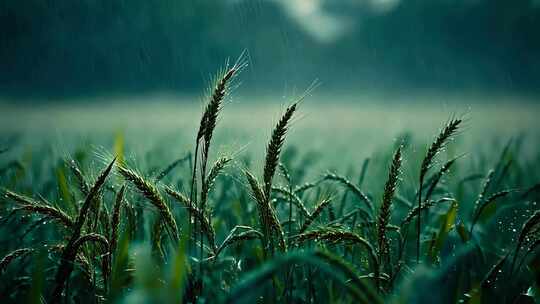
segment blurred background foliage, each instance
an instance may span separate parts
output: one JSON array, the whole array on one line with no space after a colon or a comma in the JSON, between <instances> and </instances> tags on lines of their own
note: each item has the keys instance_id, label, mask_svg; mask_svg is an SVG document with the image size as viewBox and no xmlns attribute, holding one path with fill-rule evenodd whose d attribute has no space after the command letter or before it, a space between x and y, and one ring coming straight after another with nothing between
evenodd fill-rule
<instances>
[{"instance_id":1,"label":"blurred background foliage","mask_svg":"<svg viewBox=\"0 0 540 304\"><path fill-rule=\"evenodd\" d=\"M0 95L16 99L47 98L65 98L111 94L136 94L146 92L192 93L201 91L217 66L222 66L225 58L237 56L245 49L249 52L251 67L243 76L244 88L255 93L265 91L274 92L292 86L303 86L318 77L327 91L350 90L408 91L415 90L517 92L521 94L535 94L540 86L540 1L532 0L236 0L225 1L199 0L195 1L173 0L83 0L77 1L55 0L2 0L0 6Z\"/></svg>"}]
</instances>

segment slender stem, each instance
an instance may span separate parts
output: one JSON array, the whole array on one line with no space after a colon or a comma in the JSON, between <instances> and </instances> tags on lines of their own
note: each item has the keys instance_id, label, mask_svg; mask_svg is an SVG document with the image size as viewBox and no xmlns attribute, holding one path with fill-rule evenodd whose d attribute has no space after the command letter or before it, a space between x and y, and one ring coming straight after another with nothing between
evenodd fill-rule
<instances>
[{"instance_id":1,"label":"slender stem","mask_svg":"<svg viewBox=\"0 0 540 304\"><path fill-rule=\"evenodd\" d=\"M289 202L289 229L288 233L289 239L292 235L292 196L293 192L292 181L289 181L289 196L288 194ZM289 292L288 293L288 302L291 302L292 300L293 281L294 279L293 277L294 263L289 270L287 276L288 276L287 281L288 282L287 287ZM289 248L291 244L290 238L289 241Z\"/></svg>"},{"instance_id":2,"label":"slender stem","mask_svg":"<svg viewBox=\"0 0 540 304\"><path fill-rule=\"evenodd\" d=\"M203 266L202 264L204 252L203 253L204 245L203 225L203 221L206 211L206 205L208 197L208 183L206 174L208 161L209 149L209 141L204 141L202 148L202 154L201 161L202 161L200 173L201 185L200 205L199 210L202 215L199 218L199 236L200 240L199 257L199 271L201 278L201 284L200 289L201 295L203 288Z\"/></svg>"},{"instance_id":3,"label":"slender stem","mask_svg":"<svg viewBox=\"0 0 540 304\"><path fill-rule=\"evenodd\" d=\"M418 196L418 205L419 211L417 217L417 237L416 260L417 264L419 263L420 259L420 248L421 228L421 223L422 203L422 193L424 180L423 175L420 179L420 182Z\"/></svg>"},{"instance_id":4,"label":"slender stem","mask_svg":"<svg viewBox=\"0 0 540 304\"><path fill-rule=\"evenodd\" d=\"M196 203L197 195L195 189L194 190L196 183L196 174L198 158L199 142L197 139L195 149L193 165L193 169L191 185L190 194L190 204L191 204L195 207L196 207ZM196 241L196 225L193 227L192 226L193 215L191 209L192 208L188 208L189 216L189 224L190 232L191 230L195 235L195 243ZM191 241L189 241L189 246L190 252L192 248L191 244ZM192 230L190 229L192 228L194 229Z\"/></svg>"},{"instance_id":5,"label":"slender stem","mask_svg":"<svg viewBox=\"0 0 540 304\"><path fill-rule=\"evenodd\" d=\"M195 149L193 165L193 169L191 185L190 194L190 203L195 209L197 205L196 201L197 199L196 188L195 190L196 184L196 174L198 158L199 140L196 141ZM196 247L197 235L197 220L191 221L194 219L194 215L191 209L192 208L188 208L189 216L189 229L193 234L195 245ZM193 248L191 240L191 236L188 239L188 252L192 252ZM195 291L194 298L193 296L195 304L197 300L197 295Z\"/></svg>"},{"instance_id":6,"label":"slender stem","mask_svg":"<svg viewBox=\"0 0 540 304\"><path fill-rule=\"evenodd\" d=\"M512 276L514 271L515 263L518 257L519 251L519 242L516 246L514 250L513 257L510 269L510 277Z\"/></svg>"},{"instance_id":7,"label":"slender stem","mask_svg":"<svg viewBox=\"0 0 540 304\"><path fill-rule=\"evenodd\" d=\"M203 220L205 213L206 205L207 193L205 193L207 187L206 186L207 181L206 178L206 171L208 156L208 152L207 147L203 144L203 153L201 169L201 196L200 205L199 209L202 215L199 219L199 236L200 240L199 257L199 270L201 277L201 285L200 287L202 295L203 285L202 281L203 277L203 271L202 267L203 255L203 247L204 243L203 232Z\"/></svg>"}]
</instances>

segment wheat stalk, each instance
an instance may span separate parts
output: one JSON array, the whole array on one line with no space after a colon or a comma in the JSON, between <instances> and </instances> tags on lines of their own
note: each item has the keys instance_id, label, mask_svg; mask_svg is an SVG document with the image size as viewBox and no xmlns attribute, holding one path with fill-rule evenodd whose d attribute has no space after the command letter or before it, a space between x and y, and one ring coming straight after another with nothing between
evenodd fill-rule
<instances>
[{"instance_id":1,"label":"wheat stalk","mask_svg":"<svg viewBox=\"0 0 540 304\"><path fill-rule=\"evenodd\" d=\"M510 270L510 274L512 274L514 270L515 263L517 259L518 253L523 244L527 239L530 236L536 232L538 232L540 228L540 211L537 210L533 215L529 217L523 225L519 235L518 240L515 247L512 261Z\"/></svg>"},{"instance_id":2,"label":"wheat stalk","mask_svg":"<svg viewBox=\"0 0 540 304\"><path fill-rule=\"evenodd\" d=\"M62 253L61 262L60 266L58 268L55 278L55 286L52 292L52 302L59 302L66 283L73 269L73 261L77 254L78 248L81 243L80 237L82 228L85 223L92 202L102 187L105 183L107 177L110 173L116 160L116 158L111 161L111 162L101 173L94 184L90 189L82 206L79 211L79 214L75 223L73 226L73 231L69 240Z\"/></svg>"},{"instance_id":3,"label":"wheat stalk","mask_svg":"<svg viewBox=\"0 0 540 304\"><path fill-rule=\"evenodd\" d=\"M30 248L20 248L22 249L18 249L11 252L5 256L0 261L0 274L2 274L12 261L18 258L21 258L33 252L34 250Z\"/></svg>"},{"instance_id":4,"label":"wheat stalk","mask_svg":"<svg viewBox=\"0 0 540 304\"><path fill-rule=\"evenodd\" d=\"M61 223L65 227L69 229L75 224L71 217L61 210L57 208L50 206L38 204L25 205L18 207L13 210L17 211L21 210L31 214L39 214L44 215L57 221Z\"/></svg>"},{"instance_id":5,"label":"wheat stalk","mask_svg":"<svg viewBox=\"0 0 540 304\"><path fill-rule=\"evenodd\" d=\"M289 191L289 190L282 187L272 187L272 191L280 194L284 197L288 199L290 198L292 203L295 205L302 214L306 218L310 216L309 212L300 198L293 192Z\"/></svg>"},{"instance_id":6,"label":"wheat stalk","mask_svg":"<svg viewBox=\"0 0 540 304\"><path fill-rule=\"evenodd\" d=\"M334 173L327 173L323 176L323 180L335 181L343 185L363 202L364 202L370 211L373 212L374 208L371 199L366 195L355 185L349 180L346 177L338 175Z\"/></svg>"},{"instance_id":7,"label":"wheat stalk","mask_svg":"<svg viewBox=\"0 0 540 304\"><path fill-rule=\"evenodd\" d=\"M120 223L120 217L122 206L123 206L125 189L125 185L121 187L121 188L117 194L111 218L111 223L110 244L110 248L109 250L112 255L116 250L117 243L118 239L118 231Z\"/></svg>"},{"instance_id":8,"label":"wheat stalk","mask_svg":"<svg viewBox=\"0 0 540 304\"><path fill-rule=\"evenodd\" d=\"M423 200L424 203L430 200L431 197L437 186L442 178L450 169L460 157L460 156L453 158L446 162L439 170L435 175L431 181L430 186L426 192L426 193Z\"/></svg>"},{"instance_id":9,"label":"wheat stalk","mask_svg":"<svg viewBox=\"0 0 540 304\"><path fill-rule=\"evenodd\" d=\"M111 258L110 245L106 237L102 235L95 233L90 233L80 237L73 246L74 253L70 255L75 260L80 247L85 243L90 242L96 243L101 246L102 254L102 273L104 281L104 286L108 286L108 280L110 276L111 272Z\"/></svg>"},{"instance_id":10,"label":"wheat stalk","mask_svg":"<svg viewBox=\"0 0 540 304\"><path fill-rule=\"evenodd\" d=\"M253 239L258 238L262 240L263 234L249 226L243 226L237 225L232 229L222 243L217 249L212 259L216 259L221 252L228 246L236 242L244 241ZM237 231L241 229L247 230L237 234Z\"/></svg>"},{"instance_id":11,"label":"wheat stalk","mask_svg":"<svg viewBox=\"0 0 540 304\"><path fill-rule=\"evenodd\" d=\"M154 220L152 227L150 231L150 236L152 252L154 256L157 260L163 260L164 256L164 254L162 248L162 242L163 232L164 228L166 228L164 223L161 217L155 217Z\"/></svg>"},{"instance_id":12,"label":"wheat stalk","mask_svg":"<svg viewBox=\"0 0 540 304\"><path fill-rule=\"evenodd\" d=\"M300 229L299 232L300 234L307 230L312 223L322 212L327 206L329 206L333 199L329 198L325 198L320 201L315 208L313 212L307 216L305 221L303 225Z\"/></svg>"},{"instance_id":13,"label":"wheat stalk","mask_svg":"<svg viewBox=\"0 0 540 304\"><path fill-rule=\"evenodd\" d=\"M206 212L206 201L210 187L207 180L206 172L211 142L217 122L218 115L222 108L224 98L228 92L231 80L246 64L243 60L243 53L234 65L223 74L217 82L214 88L209 101L206 106L201 119L196 139L195 156L195 164L193 170L190 197L190 201L197 205L197 197L195 193L196 183L196 167L199 147L202 143L201 158L201 200L198 208L204 213ZM202 260L203 252L203 237L201 228L200 243L200 260ZM199 223L202 227L202 216L199 220ZM202 264L200 264L200 271L202 274ZM190 218L194 215L190 214Z\"/></svg>"},{"instance_id":14,"label":"wheat stalk","mask_svg":"<svg viewBox=\"0 0 540 304\"><path fill-rule=\"evenodd\" d=\"M71 228L74 223L73 219L63 211L61 209L35 201L34 199L28 197L6 189L4 189L4 196L9 199L15 202L18 206L11 211L10 216L18 211L24 211L30 214L40 214L53 219L57 221L67 228ZM43 198L42 201L46 202Z\"/></svg>"},{"instance_id":15,"label":"wheat stalk","mask_svg":"<svg viewBox=\"0 0 540 304\"><path fill-rule=\"evenodd\" d=\"M460 125L463 121L460 119L451 119L441 131L432 143L428 149L425 156L422 161L420 171L419 179L418 202L418 207L420 211L422 208L422 194L423 186L426 174L433 164L435 158L444 148L452 137L452 136L456 134ZM421 212L418 212L417 217L417 250L416 259L418 264L420 258L420 247L421 225Z\"/></svg>"},{"instance_id":16,"label":"wheat stalk","mask_svg":"<svg viewBox=\"0 0 540 304\"><path fill-rule=\"evenodd\" d=\"M296 243L302 243L308 241L312 241L325 242L333 244L342 243L350 243L362 245L367 251L371 261L373 269L378 273L379 265L375 251L375 250L369 241L356 234L352 232L336 229L321 229L317 230L310 231L294 236L293 239Z\"/></svg>"},{"instance_id":17,"label":"wheat stalk","mask_svg":"<svg viewBox=\"0 0 540 304\"><path fill-rule=\"evenodd\" d=\"M265 249L269 245L273 246L273 234L275 233L278 237L278 243L280 248L284 251L286 250L286 246L283 229L282 228L275 211L270 202L266 197L257 180L250 172L244 171L245 174L252 191L252 195L256 202L264 238L263 237Z\"/></svg>"},{"instance_id":18,"label":"wheat stalk","mask_svg":"<svg viewBox=\"0 0 540 304\"><path fill-rule=\"evenodd\" d=\"M194 216L196 220L200 222L202 231L204 232L213 251L215 252L217 249L215 242L215 231L210 221L209 217L205 215L202 211L197 208L190 202L189 198L180 192L176 191L169 187L165 187L165 192L169 195L175 200L180 203Z\"/></svg>"},{"instance_id":19,"label":"wheat stalk","mask_svg":"<svg viewBox=\"0 0 540 304\"><path fill-rule=\"evenodd\" d=\"M190 159L191 155L189 152L188 155L185 156L176 160L163 169L160 173L156 176L155 181L159 181L166 177L172 170L182 163L189 159Z\"/></svg>"},{"instance_id":20,"label":"wheat stalk","mask_svg":"<svg viewBox=\"0 0 540 304\"><path fill-rule=\"evenodd\" d=\"M119 166L118 171L125 179L133 184L149 202L157 208L161 216L167 225L169 231L174 242L179 241L179 237L178 228L176 222L168 206L159 192L156 187L147 181L134 171L123 166Z\"/></svg>"},{"instance_id":21,"label":"wheat stalk","mask_svg":"<svg viewBox=\"0 0 540 304\"><path fill-rule=\"evenodd\" d=\"M420 180L423 181L428 171L433 164L435 158L444 148L452 137L452 136L456 134L462 121L461 119L452 119L447 124L441 131L432 143L427 151L425 156L422 161L420 172Z\"/></svg>"},{"instance_id":22,"label":"wheat stalk","mask_svg":"<svg viewBox=\"0 0 540 304\"><path fill-rule=\"evenodd\" d=\"M89 282L93 282L94 275L94 271L93 271L89 261L88 260L84 255L82 252L78 252L75 258L75 260L79 265L84 275L85 275ZM49 247L49 252L57 252L62 253L65 248L65 245L61 244L55 244L55 245Z\"/></svg>"},{"instance_id":23,"label":"wheat stalk","mask_svg":"<svg viewBox=\"0 0 540 304\"><path fill-rule=\"evenodd\" d=\"M402 158L402 146L400 146L395 153L393 158L388 177L384 190L382 201L378 216L377 225L377 235L379 254L379 262L382 263L383 259L388 253L388 243L386 235L386 230L390 221L392 202L397 186L401 168Z\"/></svg>"},{"instance_id":24,"label":"wheat stalk","mask_svg":"<svg viewBox=\"0 0 540 304\"><path fill-rule=\"evenodd\" d=\"M212 189L215 183L217 177L223 170L230 161L232 161L232 158L226 157L220 157L213 165L210 170L205 180L204 187L201 192L201 202L206 202L209 193ZM202 206L201 210L205 211L205 206Z\"/></svg>"},{"instance_id":25,"label":"wheat stalk","mask_svg":"<svg viewBox=\"0 0 540 304\"><path fill-rule=\"evenodd\" d=\"M417 206L410 210L409 212L402 221L401 226L402 227L408 224L418 215L420 210L424 211L428 210L432 207L445 202L455 202L456 200L452 198L440 198L442 199L426 201L428 202L422 204L421 209Z\"/></svg>"},{"instance_id":26,"label":"wheat stalk","mask_svg":"<svg viewBox=\"0 0 540 304\"><path fill-rule=\"evenodd\" d=\"M7 189L3 189L4 195L7 198L12 200L17 203L21 205L32 205L37 204L34 200L28 197L9 190Z\"/></svg>"},{"instance_id":27,"label":"wheat stalk","mask_svg":"<svg viewBox=\"0 0 540 304\"><path fill-rule=\"evenodd\" d=\"M286 251L286 246L284 232L274 209L270 202L272 187L272 180L275 174L276 169L279 163L279 159L284 142L286 134L289 128L289 124L297 108L299 100L289 105L274 128L272 132L270 140L267 146L263 172L263 187L261 190L256 179L249 173L246 174L251 187L254 194L255 198L259 200L261 222L265 233L265 241L268 241L269 234L273 231L278 235L278 244L282 251ZM273 229L268 230L269 226Z\"/></svg>"},{"instance_id":28,"label":"wheat stalk","mask_svg":"<svg viewBox=\"0 0 540 304\"><path fill-rule=\"evenodd\" d=\"M304 192L310 189L314 188L318 186L322 180L318 180L315 182L307 182L303 184L296 187L295 186L294 192L296 195L300 195Z\"/></svg>"},{"instance_id":29,"label":"wheat stalk","mask_svg":"<svg viewBox=\"0 0 540 304\"><path fill-rule=\"evenodd\" d=\"M67 162L68 166L71 170L76 179L77 182L80 190L82 194L87 195L90 187L86 181L82 172L74 160L71 160Z\"/></svg>"},{"instance_id":30,"label":"wheat stalk","mask_svg":"<svg viewBox=\"0 0 540 304\"><path fill-rule=\"evenodd\" d=\"M485 209L486 208L490 205L494 203L499 199L504 197L516 191L517 190L513 190L509 189L510 190L503 190L493 194L486 199L481 202L478 207L474 215L469 233L472 234L474 228L481 215Z\"/></svg>"},{"instance_id":31,"label":"wheat stalk","mask_svg":"<svg viewBox=\"0 0 540 304\"><path fill-rule=\"evenodd\" d=\"M271 138L266 150L266 155L263 172L264 194L268 200L270 197L272 185L272 180L279 162L280 153L285 140L285 136L289 127L289 123L293 116L297 108L297 101L288 107L274 128L272 132Z\"/></svg>"},{"instance_id":32,"label":"wheat stalk","mask_svg":"<svg viewBox=\"0 0 540 304\"><path fill-rule=\"evenodd\" d=\"M502 271L502 269L505 263L509 256L510 252L508 252L508 253L499 259L499 260L490 270L485 276L483 280L481 282L481 288L484 289L491 287L495 281L498 274L499 275Z\"/></svg>"},{"instance_id":33,"label":"wheat stalk","mask_svg":"<svg viewBox=\"0 0 540 304\"><path fill-rule=\"evenodd\" d=\"M485 197L487 193L494 176L495 170L491 169L492 170L489 170L482 185L482 187L474 204L473 211L473 215L477 213L481 205L485 200Z\"/></svg>"},{"instance_id":34,"label":"wheat stalk","mask_svg":"<svg viewBox=\"0 0 540 304\"><path fill-rule=\"evenodd\" d=\"M269 241L271 229L270 225L268 205L265 198L262 190L257 180L249 171L245 170L244 173L249 184L251 189L251 193L256 203L259 216L259 220L264 237L264 242L266 247L268 241Z\"/></svg>"}]
</instances>

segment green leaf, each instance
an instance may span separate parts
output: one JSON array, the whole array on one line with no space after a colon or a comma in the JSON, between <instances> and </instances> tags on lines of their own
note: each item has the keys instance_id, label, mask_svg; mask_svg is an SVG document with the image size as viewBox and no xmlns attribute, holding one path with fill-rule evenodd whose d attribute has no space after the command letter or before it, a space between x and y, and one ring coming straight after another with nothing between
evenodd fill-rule
<instances>
[{"instance_id":1,"label":"green leaf","mask_svg":"<svg viewBox=\"0 0 540 304\"><path fill-rule=\"evenodd\" d=\"M464 224L462 221L459 221L459 222L456 226L457 231L463 243L467 243L470 239L470 237L469 233Z\"/></svg>"},{"instance_id":2,"label":"green leaf","mask_svg":"<svg viewBox=\"0 0 540 304\"><path fill-rule=\"evenodd\" d=\"M181 236L172 265L171 266L169 277L166 286L167 284L168 291L167 296L170 303L181 303L183 298L184 290L188 275L191 271L190 266L188 262L186 253L187 249L187 245L190 233L188 231L184 231Z\"/></svg>"},{"instance_id":3,"label":"green leaf","mask_svg":"<svg viewBox=\"0 0 540 304\"><path fill-rule=\"evenodd\" d=\"M43 290L45 281L45 263L47 256L47 250L39 250L34 256L34 263L32 273L32 282L29 294L28 295L28 303L37 304L41 304L42 300L41 298L43 294Z\"/></svg>"},{"instance_id":4,"label":"green leaf","mask_svg":"<svg viewBox=\"0 0 540 304\"><path fill-rule=\"evenodd\" d=\"M122 166L125 165L124 152L125 141L123 131L119 130L115 133L114 140L113 149L115 157L117 158L117 164Z\"/></svg>"},{"instance_id":5,"label":"green leaf","mask_svg":"<svg viewBox=\"0 0 540 304\"><path fill-rule=\"evenodd\" d=\"M381 299L374 291L372 286L359 279L352 268L340 258L325 252L319 251L307 251L290 252L284 255L276 257L255 270L252 271L245 275L238 285L234 287L226 301L228 303L250 302L248 295L251 294L251 302L254 298L253 297L262 291L262 284L272 279L277 272L287 269L290 265L299 264L314 266L326 277L333 280L341 285L354 300L354 303L382 303Z\"/></svg>"},{"instance_id":6,"label":"green leaf","mask_svg":"<svg viewBox=\"0 0 540 304\"><path fill-rule=\"evenodd\" d=\"M435 237L434 243L432 247L431 254L432 261L435 262L440 254L440 252L449 233L454 226L455 221L457 216L458 206L458 202L453 202L446 214L440 216L440 228L436 238Z\"/></svg>"},{"instance_id":7,"label":"green leaf","mask_svg":"<svg viewBox=\"0 0 540 304\"><path fill-rule=\"evenodd\" d=\"M65 169L64 165L59 165L56 170L57 183L58 183L60 197L61 197L64 204L68 209L70 212L70 214L77 214L73 196L69 189L68 182L66 176Z\"/></svg>"},{"instance_id":8,"label":"green leaf","mask_svg":"<svg viewBox=\"0 0 540 304\"><path fill-rule=\"evenodd\" d=\"M483 210L482 214L479 217L478 222L481 223L485 223L496 214L497 210L498 204L494 203L487 205Z\"/></svg>"},{"instance_id":9,"label":"green leaf","mask_svg":"<svg viewBox=\"0 0 540 304\"><path fill-rule=\"evenodd\" d=\"M130 242L129 233L129 229L124 229L121 235L120 240L116 249L116 252L113 252L113 264L111 282L110 295L110 299L113 300L118 297L122 290L129 282L130 276L128 272L129 250L129 240Z\"/></svg>"}]
</instances>

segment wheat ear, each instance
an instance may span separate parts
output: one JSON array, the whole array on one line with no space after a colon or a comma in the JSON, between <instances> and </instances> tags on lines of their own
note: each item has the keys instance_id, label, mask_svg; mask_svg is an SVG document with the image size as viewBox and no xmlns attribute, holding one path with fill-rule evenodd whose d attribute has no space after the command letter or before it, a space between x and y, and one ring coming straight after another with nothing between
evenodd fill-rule
<instances>
[{"instance_id":1,"label":"wheat ear","mask_svg":"<svg viewBox=\"0 0 540 304\"><path fill-rule=\"evenodd\" d=\"M151 204L155 206L158 210L161 216L167 225L168 230L174 242L179 240L178 226L177 228L176 222L168 206L156 187L154 185L147 181L134 171L123 166L118 166L118 172L123 176L125 180L132 183Z\"/></svg>"},{"instance_id":2,"label":"wheat ear","mask_svg":"<svg viewBox=\"0 0 540 304\"><path fill-rule=\"evenodd\" d=\"M441 131L434 141L432 143L428 149L424 158L421 164L419 179L418 204L419 211L422 209L422 194L423 186L425 179L427 173L433 164L436 156L442 151L452 137L452 136L456 134L462 121L461 119L451 119ZM418 212L417 217L417 249L416 256L417 264L420 260L420 248L421 226L421 212Z\"/></svg>"},{"instance_id":3,"label":"wheat ear","mask_svg":"<svg viewBox=\"0 0 540 304\"><path fill-rule=\"evenodd\" d=\"M379 254L379 260L382 264L383 259L388 253L388 241L386 235L387 227L390 221L391 213L392 203L396 190L400 173L402 160L402 146L400 146L395 153L391 165L387 181L385 185L382 201L377 220L377 235Z\"/></svg>"},{"instance_id":4,"label":"wheat ear","mask_svg":"<svg viewBox=\"0 0 540 304\"><path fill-rule=\"evenodd\" d=\"M89 210L94 199L98 194L104 184L114 165L116 158L111 161L111 162L101 173L94 184L90 189L81 208L80 208L78 217L74 225L72 234L62 253L61 262L60 266L58 268L55 278L55 286L52 292L52 302L57 303L61 301L61 297L66 283L73 269L73 262L77 254L78 245L80 245L80 240L81 230L86 221Z\"/></svg>"}]
</instances>

